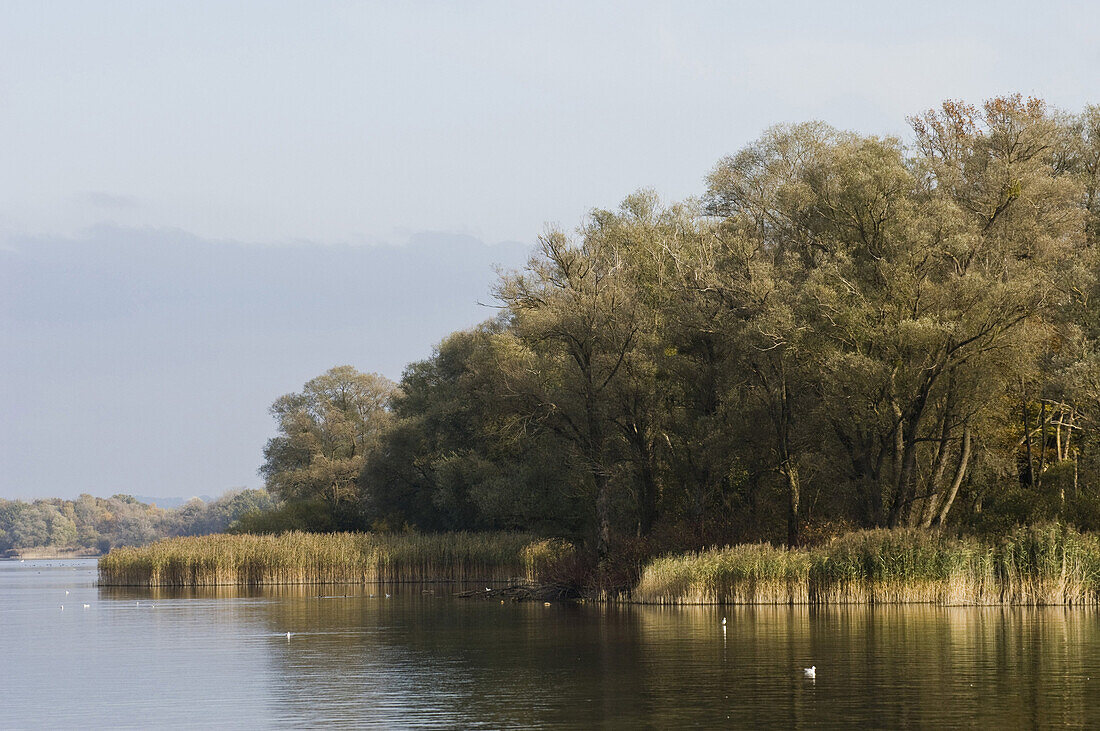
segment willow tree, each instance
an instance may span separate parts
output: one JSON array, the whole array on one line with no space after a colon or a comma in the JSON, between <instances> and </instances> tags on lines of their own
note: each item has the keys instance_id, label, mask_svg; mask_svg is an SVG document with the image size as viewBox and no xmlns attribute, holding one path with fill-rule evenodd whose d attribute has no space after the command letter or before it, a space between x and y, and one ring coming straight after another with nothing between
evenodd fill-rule
<instances>
[{"instance_id":1,"label":"willow tree","mask_svg":"<svg viewBox=\"0 0 1100 731\"><path fill-rule=\"evenodd\" d=\"M740 383L731 384L738 402L755 406L754 412L762 414L775 472L783 478L787 497L787 545L799 544L802 515L803 469L808 460L812 435L817 432L813 378L819 358L804 311L812 289L814 273L833 253L814 231L806 212L812 204L806 182L819 168L842 135L825 125L816 123L774 128L739 153L721 161L709 177L709 210L724 220L713 230L716 242L699 277L702 288L717 304L716 319L732 365L743 375Z\"/></svg>"},{"instance_id":2,"label":"willow tree","mask_svg":"<svg viewBox=\"0 0 1100 731\"><path fill-rule=\"evenodd\" d=\"M601 559L607 555L614 524L612 486L616 465L620 458L616 421L621 405L617 396L638 352L640 322L627 262L614 237L602 236L598 219L575 241L558 231L541 237L539 249L523 271L503 275L496 292L511 314L511 328L498 339L498 351L502 370L503 398L507 399L517 418L515 428L524 430L530 423L551 429L561 436L588 477L595 528L595 549Z\"/></svg>"},{"instance_id":3,"label":"willow tree","mask_svg":"<svg viewBox=\"0 0 1100 731\"><path fill-rule=\"evenodd\" d=\"M357 480L363 468L366 455L391 418L387 406L396 386L383 376L373 373L361 373L350 366L338 366L307 382L301 392L284 395L274 402L270 410L278 425L279 434L268 441L264 451L265 460L260 470L269 491L286 501L318 501L327 507L339 527L353 527L359 502Z\"/></svg>"},{"instance_id":4,"label":"willow tree","mask_svg":"<svg viewBox=\"0 0 1100 731\"><path fill-rule=\"evenodd\" d=\"M709 198L740 254L715 271L732 285L731 312L746 336L739 349L753 378L747 386L765 405L775 433L776 470L785 475L791 499L791 522L796 522L798 486L791 444L800 424L828 424L832 437L814 427L814 443L819 451L839 450L846 455L848 482L861 497L863 521L873 525L930 525L944 520L967 473L977 428L997 397L1035 365L1035 347L1048 329L1048 315L1061 294L1060 277L1081 233L1080 184L1055 166L1060 127L1041 103L1013 98L991 100L980 110L953 103L913 120L918 142L912 154L899 141L839 133L820 124L776 129L737 155L722 161L711 176ZM790 399L792 373L799 374L799 402Z\"/></svg>"},{"instance_id":5,"label":"willow tree","mask_svg":"<svg viewBox=\"0 0 1100 731\"><path fill-rule=\"evenodd\" d=\"M494 358L493 340L504 330L499 318L467 331L455 332L443 340L428 359L412 363L406 368L392 406L393 420L368 458L360 480L368 521L378 527L411 527L430 530L534 530L572 537L581 533L570 518L577 512L571 503L569 486L577 477L561 459L562 443L545 429L516 432L508 428L508 404L501 400L500 369Z\"/></svg>"},{"instance_id":6,"label":"willow tree","mask_svg":"<svg viewBox=\"0 0 1100 731\"><path fill-rule=\"evenodd\" d=\"M919 387L930 391L938 378L949 386L968 371L973 382L1004 392L1025 381L1039 350L1056 337L1055 326L1070 289L1074 262L1080 260L1084 238L1081 179L1060 167L1065 129L1041 101L1017 96L990 99L979 108L952 102L912 119L919 155L913 167L922 176L927 197L936 207L936 217L952 219L954 231L929 251L940 266L933 281L931 305L923 307L939 328L925 372L916 379ZM944 494L934 485L922 495L912 488L917 478L907 473L908 482L892 518L898 523L909 500L915 508L925 501L920 517L911 509L909 521L925 525L945 520L955 488ZM1023 398L1025 442L1027 401ZM963 436L969 436L964 419Z\"/></svg>"}]
</instances>

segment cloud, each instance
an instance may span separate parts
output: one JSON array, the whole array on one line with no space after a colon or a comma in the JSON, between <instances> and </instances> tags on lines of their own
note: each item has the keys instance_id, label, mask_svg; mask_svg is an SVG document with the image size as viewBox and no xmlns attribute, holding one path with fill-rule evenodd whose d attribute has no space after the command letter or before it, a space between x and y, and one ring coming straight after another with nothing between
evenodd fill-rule
<instances>
[{"instance_id":1,"label":"cloud","mask_svg":"<svg viewBox=\"0 0 1100 731\"><path fill-rule=\"evenodd\" d=\"M467 235L415 233L406 246L252 245L199 238L178 230L128 228L103 225L74 238L39 236L0 240L0 398L8 417L0 422L0 497L74 496L82 492L104 495L120 492L161 495L217 494L231 486L259 486L256 470L273 426L266 411L273 400L334 365L347 363L397 379L406 363L429 356L432 346L449 333L495 316L497 311L478 302L490 302L495 264L513 268L524 263L530 247L516 243L491 246ZM56 439L60 432L75 436L59 452Z\"/></svg>"},{"instance_id":2,"label":"cloud","mask_svg":"<svg viewBox=\"0 0 1100 731\"><path fill-rule=\"evenodd\" d=\"M82 201L96 208L116 211L134 209L141 207L139 200L133 196L112 194L101 191L89 191L79 196Z\"/></svg>"}]
</instances>

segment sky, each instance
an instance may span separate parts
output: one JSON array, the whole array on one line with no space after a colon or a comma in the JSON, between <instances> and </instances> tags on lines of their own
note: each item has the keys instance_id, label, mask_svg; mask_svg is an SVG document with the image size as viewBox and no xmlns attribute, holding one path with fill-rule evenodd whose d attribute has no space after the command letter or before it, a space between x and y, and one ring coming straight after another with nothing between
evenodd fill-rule
<instances>
[{"instance_id":1,"label":"sky","mask_svg":"<svg viewBox=\"0 0 1100 731\"><path fill-rule=\"evenodd\" d=\"M1100 99L1100 2L1032 2L537 2L46 2L13 0L0 10L0 499L126 493L175 498L262 485L256 472L274 428L269 403L332 366L347 363L397 379L409 361L425 358L444 335L492 316L494 266L518 267L547 225L575 229L593 207L608 208L642 186L673 200L698 195L709 168L774 124L818 119L864 133L906 137L906 117L952 97L973 101L1017 90L1071 111Z\"/></svg>"}]
</instances>

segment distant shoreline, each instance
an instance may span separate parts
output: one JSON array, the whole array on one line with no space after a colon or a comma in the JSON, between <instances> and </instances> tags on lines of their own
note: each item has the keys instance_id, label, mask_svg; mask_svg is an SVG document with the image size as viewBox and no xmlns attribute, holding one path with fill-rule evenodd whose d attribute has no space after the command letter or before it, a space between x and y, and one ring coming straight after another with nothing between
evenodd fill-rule
<instances>
[{"instance_id":1,"label":"distant shoreline","mask_svg":"<svg viewBox=\"0 0 1100 731\"><path fill-rule=\"evenodd\" d=\"M105 554L95 549L82 548L76 549L30 548L24 549L13 549L4 553L0 558L16 560L54 560L78 558L99 558Z\"/></svg>"}]
</instances>

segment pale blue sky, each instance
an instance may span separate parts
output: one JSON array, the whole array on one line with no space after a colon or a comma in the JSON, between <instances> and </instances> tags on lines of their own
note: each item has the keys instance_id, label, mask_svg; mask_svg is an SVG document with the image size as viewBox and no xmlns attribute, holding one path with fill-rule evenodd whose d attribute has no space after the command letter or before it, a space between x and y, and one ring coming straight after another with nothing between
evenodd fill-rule
<instances>
[{"instance_id":1,"label":"pale blue sky","mask_svg":"<svg viewBox=\"0 0 1100 731\"><path fill-rule=\"evenodd\" d=\"M514 266L548 221L573 228L591 206L608 207L643 185L673 199L698 194L708 168L776 122L818 119L863 132L905 135L905 117L948 97L972 100L1019 90L1071 110L1100 100L1100 3L926 2L671 3L47 2L0 4L0 404L0 498L129 492L151 495L215 494L234 485L259 486L260 449L271 432L266 405L331 365L347 362L397 378L404 362L425 356L444 333L485 318L492 261Z\"/></svg>"}]
</instances>

